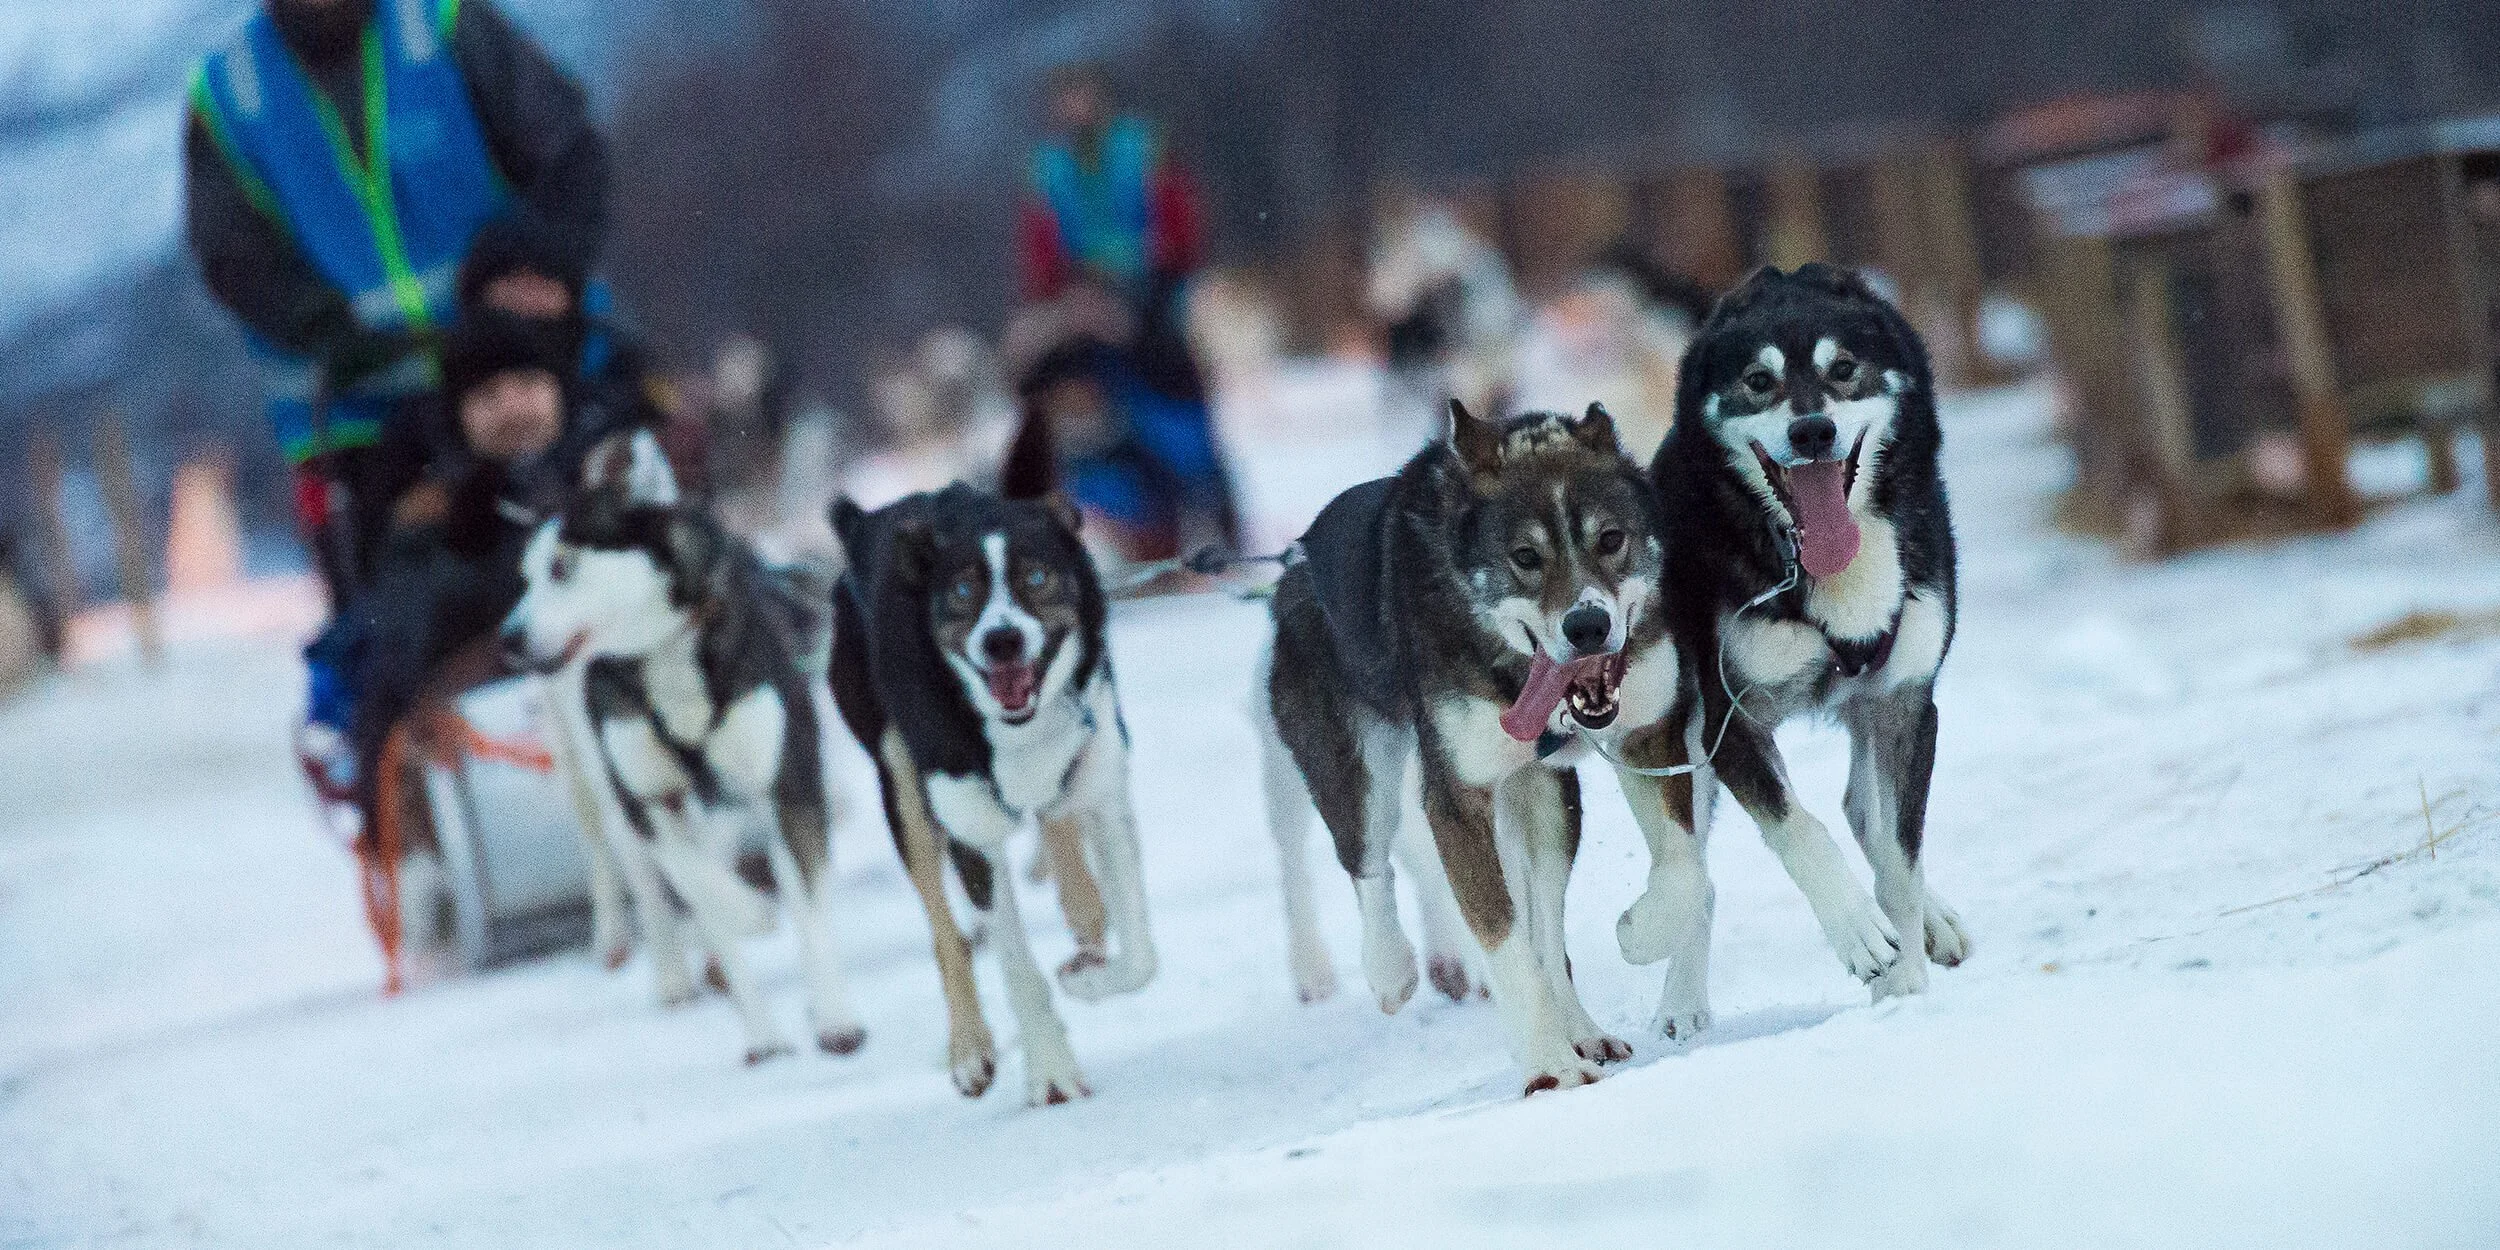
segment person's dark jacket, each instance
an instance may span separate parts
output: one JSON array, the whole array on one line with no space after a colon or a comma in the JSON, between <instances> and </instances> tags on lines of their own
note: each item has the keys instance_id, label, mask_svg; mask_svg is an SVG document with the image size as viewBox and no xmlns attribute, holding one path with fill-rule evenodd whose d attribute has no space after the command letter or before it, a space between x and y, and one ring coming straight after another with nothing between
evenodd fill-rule
<instances>
[{"instance_id":1,"label":"person's dark jacket","mask_svg":"<svg viewBox=\"0 0 2500 1250\"><path fill-rule=\"evenodd\" d=\"M487 0L464 0L449 42L494 163L515 195L514 213L487 228L521 240L576 289L600 250L607 226L607 152L590 120L583 92L535 43ZM196 109L186 119L187 232L208 288L246 326L282 350L321 360L341 383L395 358L400 346L361 328L346 298L296 247L286 227L262 214L245 192ZM361 67L351 48L324 48L283 21L280 30L319 88L335 102L361 152L364 147ZM349 0L369 10L372 0Z\"/></svg>"}]
</instances>

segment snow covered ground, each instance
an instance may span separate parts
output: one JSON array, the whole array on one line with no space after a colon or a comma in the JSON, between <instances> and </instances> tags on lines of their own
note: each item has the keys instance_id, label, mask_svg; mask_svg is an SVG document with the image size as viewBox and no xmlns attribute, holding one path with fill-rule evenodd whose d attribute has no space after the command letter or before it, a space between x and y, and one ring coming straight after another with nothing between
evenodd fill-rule
<instances>
[{"instance_id":1,"label":"snow covered ground","mask_svg":"<svg viewBox=\"0 0 2500 1250\"><path fill-rule=\"evenodd\" d=\"M2035 393L2005 392L1951 405L1948 464L1965 541L1965 625L1940 693L1944 730L1929 840L1932 879L1977 935L1977 955L1920 999L1872 1008L1829 956L1801 899L1739 814L1719 826L1716 1031L1677 1054L1646 1032L1658 976L1622 965L1611 924L1639 887L1644 851L1610 784L1596 778L1569 926L1587 1002L1640 1053L1594 1088L1522 1101L1489 1005L1430 999L1383 1018L1361 992L1350 891L1321 878L1344 991L1314 1007L1293 1001L1242 696L1261 613L1223 598L1140 603L1115 618L1162 975L1133 999L1062 1007L1097 1096L1072 1108L1024 1109L1013 1070L983 1102L951 1092L927 936L867 798L863 759L844 755L854 815L838 834L845 951L871 1032L863 1054L743 1068L728 1007L654 1008L641 964L611 976L580 954L380 1002L345 860L314 827L282 749L300 678L283 641L184 643L162 677L100 663L0 711L0 1246L747 1246L1804 1244L2500 1246L2500 638L2442 638L2364 653L2348 640L2414 610L2500 605L2500 533L2475 492L2393 508L2357 532L2132 567L2041 522L2060 472ZM1275 530L1388 454L1370 441L1308 431L1295 449L1247 456L1250 493ZM1845 743L1810 725L1782 737L1809 802L1836 823ZM779 1011L798 1019L795 962L785 935L756 944ZM1036 941L1055 960L1069 940L1046 913Z\"/></svg>"}]
</instances>

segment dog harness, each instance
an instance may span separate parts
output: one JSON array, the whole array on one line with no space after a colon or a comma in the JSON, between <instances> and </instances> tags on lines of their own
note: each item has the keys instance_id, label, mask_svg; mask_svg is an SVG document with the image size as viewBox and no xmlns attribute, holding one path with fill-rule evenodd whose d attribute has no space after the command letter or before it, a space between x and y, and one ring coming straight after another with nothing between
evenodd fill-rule
<instances>
[{"instance_id":1,"label":"dog harness","mask_svg":"<svg viewBox=\"0 0 2500 1250\"><path fill-rule=\"evenodd\" d=\"M335 103L312 82L264 8L231 45L207 57L193 77L190 100L254 207L293 239L301 254L346 296L358 324L376 332L425 334L453 319L457 272L479 228L505 211L511 193L493 162L461 72L448 50L460 0L383 0L360 42L362 152ZM431 356L418 353L338 394L321 397L319 361L289 353L255 336L250 345L265 367L268 414L290 461L377 441L391 401L430 389L437 373ZM327 412L315 414L316 398L327 398Z\"/></svg>"}]
</instances>

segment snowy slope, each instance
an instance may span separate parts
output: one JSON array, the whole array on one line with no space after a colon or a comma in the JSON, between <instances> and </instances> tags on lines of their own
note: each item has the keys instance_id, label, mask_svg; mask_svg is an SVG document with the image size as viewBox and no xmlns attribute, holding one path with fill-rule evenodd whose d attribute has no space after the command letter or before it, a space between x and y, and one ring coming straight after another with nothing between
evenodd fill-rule
<instances>
[{"instance_id":1,"label":"snowy slope","mask_svg":"<svg viewBox=\"0 0 2500 1250\"><path fill-rule=\"evenodd\" d=\"M1740 815L1720 823L1716 1031L1675 1055L1645 1031L1658 980L1613 953L1612 919L1638 888L1644 851L1607 782L1595 779L1569 929L1590 1008L1639 1048L1631 1068L1587 1090L1522 1102L1489 1005L1424 1001L1385 1019L1360 994L1350 892L1322 878L1344 993L1311 1008L1292 1001L1242 698L1259 612L1219 598L1139 604L1114 621L1163 974L1134 999L1062 1008L1097 1097L1047 1112L1016 1105L1014 1071L981 1103L951 1093L926 934L881 831L855 817L838 834L845 946L871 1034L865 1053L741 1069L728 1008L653 1009L640 965L611 977L578 956L378 1003L343 858L319 841L280 751L297 681L279 642L192 648L164 681L94 669L0 712L0 1244L570 1246L1357 1245L1698 1244L2485 1246L2500 1243L2500 804L2500 639L2435 641L2365 655L2345 640L2415 608L2500 605L2500 532L2472 495L2400 507L2354 534L2131 567L2040 525L2059 467L2034 393L1963 400L1950 409L1948 467L1966 540L1964 634L1947 666L1930 872L1978 936L1978 954L1922 999L1872 1008L1833 963L1800 899ZM1250 490L1274 522L1387 457L1368 440L1273 443L1245 447ZM1808 802L1835 820L1845 743L1809 726L1783 735ZM1315 375L1267 398L1279 410L1344 404L1359 385ZM797 1019L796 971L784 936L758 944L779 1011ZM2445 842L2328 890L2338 875L2454 830ZM1306 431L1322 423L1241 418L1237 429ZM1044 959L1068 947L1054 920L1036 930ZM846 751L854 813L875 810Z\"/></svg>"}]
</instances>

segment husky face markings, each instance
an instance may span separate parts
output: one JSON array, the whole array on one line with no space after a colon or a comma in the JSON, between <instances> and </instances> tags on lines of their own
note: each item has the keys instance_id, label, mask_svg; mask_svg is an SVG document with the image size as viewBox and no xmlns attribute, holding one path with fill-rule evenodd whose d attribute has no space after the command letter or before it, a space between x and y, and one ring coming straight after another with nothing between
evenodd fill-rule
<instances>
[{"instance_id":1,"label":"husky face markings","mask_svg":"<svg viewBox=\"0 0 2500 1250\"><path fill-rule=\"evenodd\" d=\"M1620 710L1620 689L1629 659L1624 650L1634 621L1640 620L1663 571L1663 554L1650 504L1638 481L1619 472L1621 456L1611 417L1595 404L1580 418L1538 413L1498 427L1456 410L1451 443L1473 494L1461 516L1453 564L1467 571L1464 581L1478 621L1512 650L1531 659L1532 688L1541 674L1561 682L1561 713L1586 730L1609 728Z\"/></svg>"},{"instance_id":2,"label":"husky face markings","mask_svg":"<svg viewBox=\"0 0 2500 1250\"><path fill-rule=\"evenodd\" d=\"M974 543L939 546L932 551L932 629L942 653L982 716L1013 726L1031 722L1041 707L1063 694L1076 667L1075 649L1066 644L1081 626L1078 597L1069 577L1039 543L1003 528L980 534Z\"/></svg>"}]
</instances>

